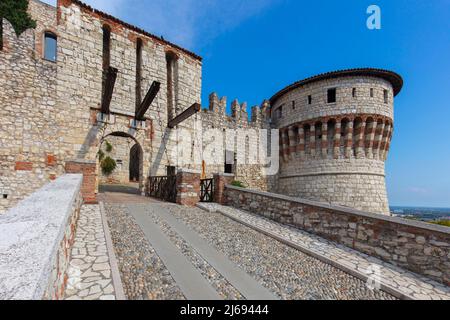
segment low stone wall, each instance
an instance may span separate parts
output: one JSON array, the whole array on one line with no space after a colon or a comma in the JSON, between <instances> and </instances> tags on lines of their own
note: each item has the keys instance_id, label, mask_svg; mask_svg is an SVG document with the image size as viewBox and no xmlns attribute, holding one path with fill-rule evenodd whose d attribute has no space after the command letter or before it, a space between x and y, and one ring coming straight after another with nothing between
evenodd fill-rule
<instances>
[{"instance_id":1,"label":"low stone wall","mask_svg":"<svg viewBox=\"0 0 450 320\"><path fill-rule=\"evenodd\" d=\"M369 255L425 276L450 286L450 228L415 221L369 213L338 206L330 206L322 203L263 192L238 188L228 185L225 188L225 204L237 208L258 214L282 223L292 225L298 228L344 245Z\"/></svg>"},{"instance_id":2,"label":"low stone wall","mask_svg":"<svg viewBox=\"0 0 450 320\"><path fill-rule=\"evenodd\" d=\"M73 245L80 209L83 202L81 194L82 174L67 174L43 187L19 203L0 217L0 300L35 300L48 299L57 300L63 298L68 278L67 273L71 249Z\"/></svg>"}]
</instances>

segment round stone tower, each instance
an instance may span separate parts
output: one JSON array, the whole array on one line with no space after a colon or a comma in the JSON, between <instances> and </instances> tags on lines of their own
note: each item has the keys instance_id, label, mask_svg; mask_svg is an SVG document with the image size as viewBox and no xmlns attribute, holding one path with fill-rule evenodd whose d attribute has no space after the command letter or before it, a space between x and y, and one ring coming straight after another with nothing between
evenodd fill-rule
<instances>
[{"instance_id":1,"label":"round stone tower","mask_svg":"<svg viewBox=\"0 0 450 320\"><path fill-rule=\"evenodd\" d=\"M337 71L319 75L295 83L276 93L271 99L271 115L273 127L280 129L280 169L278 191L283 194L344 206L381 214L389 214L389 208L385 180L385 164L393 132L394 98L402 89L403 83L402 77L393 72L377 69L366 68Z\"/></svg>"}]
</instances>

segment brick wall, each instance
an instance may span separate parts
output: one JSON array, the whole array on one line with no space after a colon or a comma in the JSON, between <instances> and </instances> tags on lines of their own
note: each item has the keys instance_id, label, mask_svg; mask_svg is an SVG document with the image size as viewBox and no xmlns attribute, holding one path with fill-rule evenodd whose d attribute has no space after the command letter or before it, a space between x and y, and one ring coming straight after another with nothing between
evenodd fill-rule
<instances>
[{"instance_id":1,"label":"brick wall","mask_svg":"<svg viewBox=\"0 0 450 320\"><path fill-rule=\"evenodd\" d=\"M81 193L83 197L84 203L89 204L94 204L98 203L97 198L97 194L96 190L97 184L97 169L96 164L97 163L93 162L67 161L66 164L66 173L78 173L83 174L83 180L81 188Z\"/></svg>"},{"instance_id":2,"label":"brick wall","mask_svg":"<svg viewBox=\"0 0 450 320\"><path fill-rule=\"evenodd\" d=\"M398 266L428 277L450 286L450 228L397 218L368 213L338 206L331 206L321 203L268 193L226 186L225 191L225 204L258 214L284 224L292 225L298 228L344 245Z\"/></svg>"},{"instance_id":3,"label":"brick wall","mask_svg":"<svg viewBox=\"0 0 450 320\"><path fill-rule=\"evenodd\" d=\"M177 187L177 204L188 206L195 206L200 200L200 172L195 171L191 171L185 170L186 171L181 171L177 173L177 179L176 183Z\"/></svg>"}]
</instances>

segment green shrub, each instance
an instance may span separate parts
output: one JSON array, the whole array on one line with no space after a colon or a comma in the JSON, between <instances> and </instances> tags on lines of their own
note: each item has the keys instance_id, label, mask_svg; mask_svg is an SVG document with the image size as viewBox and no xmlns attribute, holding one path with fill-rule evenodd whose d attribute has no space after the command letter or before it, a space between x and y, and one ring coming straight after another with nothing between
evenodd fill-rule
<instances>
[{"instance_id":1,"label":"green shrub","mask_svg":"<svg viewBox=\"0 0 450 320\"><path fill-rule=\"evenodd\" d=\"M117 165L115 160L108 156L101 161L101 165L102 173L107 176L111 175L114 171L116 169Z\"/></svg>"},{"instance_id":2,"label":"green shrub","mask_svg":"<svg viewBox=\"0 0 450 320\"><path fill-rule=\"evenodd\" d=\"M108 141L106 139L105 141L106 150L108 153L112 152L113 148L112 144Z\"/></svg>"},{"instance_id":3,"label":"green shrub","mask_svg":"<svg viewBox=\"0 0 450 320\"><path fill-rule=\"evenodd\" d=\"M19 35L29 28L36 28L36 21L34 21L28 13L28 0L0 0L0 19L5 18L11 23L14 28L17 35ZM0 41L1 39L1 33L0 35Z\"/></svg>"},{"instance_id":4,"label":"green shrub","mask_svg":"<svg viewBox=\"0 0 450 320\"><path fill-rule=\"evenodd\" d=\"M99 150L99 152L97 154L98 157L100 162L102 162L103 158L104 160L105 154L102 150Z\"/></svg>"},{"instance_id":5,"label":"green shrub","mask_svg":"<svg viewBox=\"0 0 450 320\"><path fill-rule=\"evenodd\" d=\"M443 226L450 227L450 220L441 220L439 221L435 221L431 222L431 223Z\"/></svg>"},{"instance_id":6,"label":"green shrub","mask_svg":"<svg viewBox=\"0 0 450 320\"><path fill-rule=\"evenodd\" d=\"M247 187L240 181L234 181L230 183L232 184L231 185L236 187L245 188Z\"/></svg>"}]
</instances>

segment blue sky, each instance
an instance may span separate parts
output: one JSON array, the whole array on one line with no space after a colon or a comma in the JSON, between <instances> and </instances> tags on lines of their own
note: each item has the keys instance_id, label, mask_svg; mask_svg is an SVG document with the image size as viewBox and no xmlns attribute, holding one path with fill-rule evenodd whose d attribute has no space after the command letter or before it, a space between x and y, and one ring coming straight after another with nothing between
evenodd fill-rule
<instances>
[{"instance_id":1,"label":"blue sky","mask_svg":"<svg viewBox=\"0 0 450 320\"><path fill-rule=\"evenodd\" d=\"M387 177L388 191L391 205L450 207L450 68L450 0L347 0L343 1L325 0L310 1L286 0L237 1L207 0L86 0L85 2L196 52L204 58L203 79L203 105L207 105L209 92L216 91L221 96L248 102L249 106L256 105L289 83L320 73L340 69L359 67L373 67L390 69L404 76L405 86L395 102L395 133L387 165ZM372 4L378 5L382 12L382 29L370 31L366 27L366 8Z\"/></svg>"}]
</instances>

